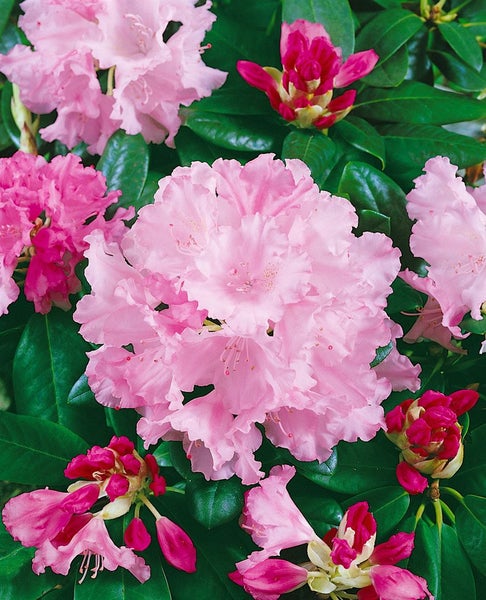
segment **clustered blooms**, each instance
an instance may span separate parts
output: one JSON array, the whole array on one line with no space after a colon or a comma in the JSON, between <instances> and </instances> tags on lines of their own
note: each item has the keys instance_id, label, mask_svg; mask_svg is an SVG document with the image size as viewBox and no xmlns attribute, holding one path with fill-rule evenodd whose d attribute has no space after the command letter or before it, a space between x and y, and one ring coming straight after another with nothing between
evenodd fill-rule
<instances>
[{"instance_id":1,"label":"clustered blooms","mask_svg":"<svg viewBox=\"0 0 486 600\"><path fill-rule=\"evenodd\" d=\"M194 163L161 180L154 204L142 208L135 224L119 244L105 242L100 231L89 236L87 278L93 290L79 301L75 315L85 339L102 346L90 354L86 375L99 403L116 408L134 408L142 415L137 430L148 446L161 438L181 440L194 469L216 480L236 474L246 483L255 483L263 475L252 453L261 445L260 423L273 444L287 448L300 460L326 460L339 440L371 439L383 421L382 401L389 395L393 383L370 367L378 347L386 346L402 331L391 324L384 311L391 284L399 269L399 253L384 234L364 233L359 239L351 232L358 222L355 210L347 200L319 191L302 161L288 160L286 164L270 155L263 155L245 165L221 158L212 165ZM389 354L395 386L416 389L418 369L396 351ZM206 387L206 395L186 401L183 392L192 392L195 386Z\"/></svg>"},{"instance_id":2,"label":"clustered blooms","mask_svg":"<svg viewBox=\"0 0 486 600\"><path fill-rule=\"evenodd\" d=\"M464 316L469 312L472 318L478 320L483 318L482 306L486 300L486 184L475 189L468 188L456 174L457 168L445 157L438 156L427 161L424 169L426 173L415 180L415 188L407 196L407 210L410 217L416 219L410 240L410 247L415 255L426 260L429 266L426 278L406 270L399 275L414 288L428 295L428 299L412 329L404 337L405 341L414 342L421 338L427 338L435 341L454 352L465 353L462 349L452 344L451 337L461 339L465 337L459 325Z\"/></svg>"},{"instance_id":3,"label":"clustered blooms","mask_svg":"<svg viewBox=\"0 0 486 600\"><path fill-rule=\"evenodd\" d=\"M56 122L41 130L42 137L47 141L59 140L71 148L81 141L87 142L92 153L101 153L110 135L120 127L130 134L141 133L146 141L158 143L164 141L172 147L181 122L178 112L180 105L187 106L223 84L226 74L206 66L201 57L203 37L216 17L209 11L210 2L196 6L194 0L145 0L136 4L130 0L91 0L87 3L74 0L24 0L21 5L25 14L19 18L19 23L34 48L17 44L6 56L0 56L0 70L19 87L21 100L33 112L41 114L57 110Z\"/></svg>"},{"instance_id":4,"label":"clustered blooms","mask_svg":"<svg viewBox=\"0 0 486 600\"><path fill-rule=\"evenodd\" d=\"M78 480L69 486L67 492L43 489L21 494L8 501L2 512L3 521L10 534L25 546L37 548L33 561L33 569L36 574L43 573L48 566L56 573L67 575L73 560L79 555L83 557L80 568L82 583L93 561L92 578L103 569L113 571L119 566L128 570L142 583L150 577L150 568L141 557L132 552L146 549L151 541L150 535L139 516L141 505L145 505L155 517L158 540L163 554L167 561L177 568L189 572L195 572L196 551L189 537L180 527L158 512L148 497L164 494L166 490L165 480L159 473L158 466L153 455L147 454L144 459L135 451L133 443L125 437L113 437L107 447L93 446L86 454L74 457L65 470L66 477ZM127 514L135 504L135 517L131 520L124 533L125 546L117 547L110 537L105 521L117 518Z\"/></svg>"},{"instance_id":5,"label":"clustered blooms","mask_svg":"<svg viewBox=\"0 0 486 600\"><path fill-rule=\"evenodd\" d=\"M437 479L450 478L455 474L462 464L464 451L461 436L462 427L458 422L458 417L473 407L477 402L479 395L476 391L467 389L456 391L448 396L436 391L429 390L416 400L410 399L403 402L386 414L386 435L401 451L400 455L401 461L397 466L396 472L398 481L410 494L422 493L428 485L428 479L424 475Z\"/></svg>"},{"instance_id":6,"label":"clustered blooms","mask_svg":"<svg viewBox=\"0 0 486 600\"><path fill-rule=\"evenodd\" d=\"M237 570L230 574L230 578L241 586L257 600L277 600L280 595L306 585L321 598L337 600L354 597L360 600L420 600L426 597L433 600L424 579L394 565L411 555L415 534L402 532L392 536L388 541L375 546L376 534L376 522L366 502L360 502L350 507L343 516L338 528L331 529L324 538L320 539L292 500L285 486L295 474L295 467L285 465L273 467L269 476L256 487L246 492L244 510L241 525L261 548L236 565ZM307 559L298 565L278 557L282 550L298 547L307 544Z\"/></svg>"},{"instance_id":7,"label":"clustered blooms","mask_svg":"<svg viewBox=\"0 0 486 600\"><path fill-rule=\"evenodd\" d=\"M314 127L324 130L343 118L351 111L356 95L356 90L348 90L338 97L333 98L334 88L343 88L370 73L379 58L374 49L352 54L343 64L341 48L334 46L323 25L302 20L296 20L292 24L282 23L280 48L283 71L270 67L264 67L248 61L238 61L237 68L241 76L251 85L265 92L273 108L286 120L299 127Z\"/></svg>"},{"instance_id":8,"label":"clustered blooms","mask_svg":"<svg viewBox=\"0 0 486 600\"><path fill-rule=\"evenodd\" d=\"M70 306L69 295L78 291L81 286L75 270L88 246L83 237L94 230L102 230L108 239L117 239L126 228L122 220L133 216L133 210L118 209L113 218L107 222L104 218L105 210L118 199L120 191L107 192L104 175L93 168L83 166L79 157L72 154L55 156L49 164L43 157L17 152L13 157L0 159L0 315L8 312L8 307L19 295L18 280L23 287L26 298L34 303L36 312L47 313L53 304L67 310Z\"/></svg>"}]
</instances>

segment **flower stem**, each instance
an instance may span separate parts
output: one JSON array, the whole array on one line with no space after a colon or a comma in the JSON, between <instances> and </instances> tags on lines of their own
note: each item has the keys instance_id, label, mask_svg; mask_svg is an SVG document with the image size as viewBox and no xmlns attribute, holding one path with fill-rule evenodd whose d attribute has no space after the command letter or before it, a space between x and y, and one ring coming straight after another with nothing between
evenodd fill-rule
<instances>
[{"instance_id":1,"label":"flower stem","mask_svg":"<svg viewBox=\"0 0 486 600\"><path fill-rule=\"evenodd\" d=\"M450 508L448 506L443 500L439 500L440 503L443 511L447 516L451 522L452 523L454 524L456 519L454 514Z\"/></svg>"},{"instance_id":2,"label":"flower stem","mask_svg":"<svg viewBox=\"0 0 486 600\"><path fill-rule=\"evenodd\" d=\"M446 493L452 496L462 504L464 504L464 497L459 492L452 488L446 487L442 487L441 490Z\"/></svg>"},{"instance_id":3,"label":"flower stem","mask_svg":"<svg viewBox=\"0 0 486 600\"><path fill-rule=\"evenodd\" d=\"M185 491L182 489L172 486L167 486L166 488L166 492L169 492L181 494L185 495Z\"/></svg>"}]
</instances>

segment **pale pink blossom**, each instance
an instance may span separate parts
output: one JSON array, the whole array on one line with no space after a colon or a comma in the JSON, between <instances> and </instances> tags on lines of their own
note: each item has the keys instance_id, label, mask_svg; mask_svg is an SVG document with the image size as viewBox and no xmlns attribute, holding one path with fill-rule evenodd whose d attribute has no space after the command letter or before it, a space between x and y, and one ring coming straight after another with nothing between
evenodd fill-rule
<instances>
[{"instance_id":1,"label":"pale pink blossom","mask_svg":"<svg viewBox=\"0 0 486 600\"><path fill-rule=\"evenodd\" d=\"M451 165L448 158L438 156L427 161L424 168L425 174L415 180L415 188L407 196L407 210L411 218L416 220L409 243L413 253L428 262L427 275L424 279L406 271L401 276L413 287L428 294L429 299L420 315L418 324L406 335L410 341L426 336L453 351L458 351L451 343L451 335L459 339L464 337L459 325L463 317L470 312L472 318L478 320L482 318L481 306L486 299L486 216L482 199L484 195L483 186L473 190L467 188L462 180L456 176L457 167Z\"/></svg>"},{"instance_id":2,"label":"pale pink blossom","mask_svg":"<svg viewBox=\"0 0 486 600\"><path fill-rule=\"evenodd\" d=\"M76 265L82 260L88 245L83 238L95 229L101 229L109 239L116 239L126 229L122 219L133 216L133 210L119 209L110 221L105 221L104 215L106 208L116 201L121 192L115 191L107 192L104 175L90 167L83 167L80 158L72 154L57 156L49 163L42 157L18 152L13 157L0 159L0 289L0 314L7 313L9 304L17 298L20 290L11 278L15 270L23 280L25 297L34 302L36 312L47 313L53 304L67 310L70 306L69 295L79 291L81 285L75 271Z\"/></svg>"},{"instance_id":3,"label":"pale pink blossom","mask_svg":"<svg viewBox=\"0 0 486 600\"><path fill-rule=\"evenodd\" d=\"M334 88L343 88L370 73L379 58L374 49L352 54L343 64L341 48L334 46L327 32L322 24L298 19L291 24L282 23L280 49L283 71L270 67L263 67L252 62L240 60L236 65L241 76L251 85L265 92L272 106L286 120L299 127L315 127L319 129L326 129L346 116L350 111L356 96L356 90L347 90L341 96L333 98Z\"/></svg>"},{"instance_id":4,"label":"pale pink blossom","mask_svg":"<svg viewBox=\"0 0 486 600\"><path fill-rule=\"evenodd\" d=\"M107 406L135 408L141 415L137 430L148 446L162 439L181 441L194 469L213 479L229 478L235 472L246 485L258 481L264 473L253 455L262 442L261 423L272 443L288 448L299 460L326 460L339 440L371 439L383 422L382 402L392 390L392 381L370 367L378 349L398 337L384 310L399 267L398 252L385 235L368 233L358 238L352 233L358 218L350 202L318 190L305 164L295 159L284 163L270 155L262 155L246 164L219 159L211 166L196 162L190 167L178 167L171 176L161 179L154 203L141 209L137 221L119 243L107 243L99 232L89 237L87 278L93 291L79 301L75 315L85 339L102 346L91 353L86 375L98 401ZM418 368L397 353L401 381L416 387ZM196 387L212 386L204 395L185 403L183 392L191 392Z\"/></svg>"},{"instance_id":5,"label":"pale pink blossom","mask_svg":"<svg viewBox=\"0 0 486 600\"><path fill-rule=\"evenodd\" d=\"M375 546L377 524L366 502L359 502L349 507L337 527L331 529L321 540L314 532L288 494L286 486L295 473L295 468L284 465L273 468L269 477L247 492L241 525L262 549L254 552L246 559L236 564L237 570L229 575L230 579L243 587L255 600L277 600L280 595L307 584L312 591L325 598L341 597L341 592L347 597L357 593L358 600L421 600L426 597L433 600L423 579L405 570L391 565L409 557L413 549L414 534L402 532L394 535L386 542ZM303 553L301 562L297 564L275 557L284 549L294 548L293 556L298 556L298 547L307 544L307 556Z\"/></svg>"},{"instance_id":6,"label":"pale pink blossom","mask_svg":"<svg viewBox=\"0 0 486 600\"><path fill-rule=\"evenodd\" d=\"M191 0L148 0L135 6L130 0L92 0L83 4L69 0L24 0L21 5L24 12L18 22L34 48L15 46L7 55L0 57L0 70L19 87L21 100L31 110L38 113L46 113L56 109L58 114L56 122L41 130L42 137L49 141L58 139L71 148L81 141L87 142L90 152L101 154L110 135L120 127L130 134L141 133L146 141L174 145L174 137L181 124L179 108L208 95L225 81L226 74L205 65L202 59L203 39L216 17L209 11L210 3L197 5ZM101 72L108 78L107 89L103 90L98 76Z\"/></svg>"}]
</instances>

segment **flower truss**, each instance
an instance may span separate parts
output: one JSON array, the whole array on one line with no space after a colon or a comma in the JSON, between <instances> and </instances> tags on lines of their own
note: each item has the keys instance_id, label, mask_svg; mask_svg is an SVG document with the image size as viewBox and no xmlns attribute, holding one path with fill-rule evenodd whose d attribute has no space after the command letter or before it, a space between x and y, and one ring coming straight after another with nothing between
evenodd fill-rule
<instances>
[{"instance_id":1,"label":"flower truss","mask_svg":"<svg viewBox=\"0 0 486 600\"><path fill-rule=\"evenodd\" d=\"M475 390L459 390L447 396L439 392L429 390L416 400L411 399L403 402L386 414L386 435L401 451L401 461L396 468L397 479L407 492L414 494L422 493L428 485L428 480L424 474L437 479L452 477L462 465L464 451L461 435L462 428L457 418L473 407L480 396Z\"/></svg>"},{"instance_id":2,"label":"flower truss","mask_svg":"<svg viewBox=\"0 0 486 600\"><path fill-rule=\"evenodd\" d=\"M253 454L262 442L260 423L273 444L287 448L300 460L326 460L339 440L371 439L383 422L382 402L394 387L417 389L418 368L394 351L385 376L370 367L378 347L386 346L402 333L383 312L391 283L399 270L399 253L384 234L366 233L357 239L351 229L357 225L357 215L348 201L317 189L306 166L296 159L284 163L270 155L263 155L243 166L236 161L218 160L211 166L200 162L177 170L160 182L154 205L143 207L135 224L119 244L107 242L100 231L89 236L87 276L93 291L79 302L75 315L85 339L102 346L90 354L87 377L99 403L116 408L134 408L142 415L137 431L149 446L162 438L181 440L194 469L213 479L229 478L234 472L246 483L255 483L263 475ZM192 392L196 386L205 387L206 394L186 402L183 392Z\"/></svg>"},{"instance_id":3,"label":"flower truss","mask_svg":"<svg viewBox=\"0 0 486 600\"><path fill-rule=\"evenodd\" d=\"M2 513L4 524L11 535L25 546L37 548L33 561L33 569L36 574L43 573L48 566L56 573L67 575L73 560L79 555L83 556L80 569L82 583L92 563L93 578L103 569L113 571L119 566L128 570L142 583L150 577L150 568L141 557L132 552L146 549L151 541L150 535L139 516L141 506L146 505L155 518L158 539L164 558L177 568L189 572L195 572L196 551L189 537L180 527L158 512L148 496L158 496L166 492L165 480L158 472L158 466L153 455L147 454L144 459L135 451L133 443L125 437L113 437L107 447L94 446L84 455L75 456L65 470L66 477L78 480L70 485L67 492L60 492L46 488L22 494L11 499L5 506ZM126 546L117 547L110 537L105 521L117 518L127 514L134 503L135 515L125 530L124 539Z\"/></svg>"},{"instance_id":4,"label":"flower truss","mask_svg":"<svg viewBox=\"0 0 486 600\"><path fill-rule=\"evenodd\" d=\"M34 48L17 44L6 56L0 57L0 70L19 87L22 101L31 111L41 114L57 110L57 120L40 131L42 136L47 141L59 140L71 148L81 141L87 142L92 153L101 153L109 136L120 127L130 134L141 133L147 142L165 142L171 146L181 123L178 112L180 106L209 95L213 89L223 85L226 74L206 66L201 58L201 42L216 17L209 11L210 3L196 6L192 0L146 0L135 5L131 0L92 0L80 3L74 0L24 0L21 5L24 13L18 21Z\"/></svg>"},{"instance_id":5,"label":"flower truss","mask_svg":"<svg viewBox=\"0 0 486 600\"><path fill-rule=\"evenodd\" d=\"M323 25L302 20L296 20L292 24L282 23L280 48L283 72L271 67L264 67L248 61L238 61L237 66L240 75L251 85L265 92L272 106L282 117L296 126L305 128L313 126L319 129L327 129L350 112L356 96L356 90L348 90L338 97L333 99L334 88L343 88L370 73L379 58L374 50L368 50L351 55L343 64L341 48L334 46Z\"/></svg>"},{"instance_id":6,"label":"flower truss","mask_svg":"<svg viewBox=\"0 0 486 600\"><path fill-rule=\"evenodd\" d=\"M230 574L230 578L241 586L257 600L277 600L280 595L306 585L322 599L342 600L347 599L370 600L419 600L426 597L433 600L424 580L405 569L393 565L411 555L415 534L402 532L392 536L387 542L375 546L376 522L365 501L351 506L346 512L338 528L331 529L323 539L319 538L292 500L285 487L295 474L295 467L285 465L272 468L268 478L246 493L245 504L241 526L251 535L254 542L262 548L237 564L237 570ZM282 550L298 547L307 544L307 559L298 565L278 557Z\"/></svg>"},{"instance_id":7,"label":"flower truss","mask_svg":"<svg viewBox=\"0 0 486 600\"><path fill-rule=\"evenodd\" d=\"M399 275L415 289L428 295L428 299L416 322L403 339L412 342L422 338L429 338L455 352L465 352L450 342L452 337L460 339L465 337L458 324L469 311L473 320L483 319L481 307L486 300L486 185L469 190L460 178L456 176L457 167L451 164L448 158L438 156L427 161L424 169L426 173L415 180L415 188L407 196L407 209L410 217L415 220L409 245L415 255L426 260L429 266L426 278L406 270Z\"/></svg>"},{"instance_id":8,"label":"flower truss","mask_svg":"<svg viewBox=\"0 0 486 600\"><path fill-rule=\"evenodd\" d=\"M70 307L69 295L80 290L80 284L75 269L88 245L83 238L93 230L102 230L108 239L116 239L126 229L122 219L133 217L133 210L118 209L113 219L105 222L104 215L106 208L116 202L120 192L114 190L107 193L104 175L92 168L83 166L79 157L72 154L55 156L49 164L43 157L18 152L11 157L0 159L0 249L2 259L0 263L0 315L8 312L8 307L19 295L18 279L23 286L26 298L34 302L36 312L47 313L53 304L65 309Z\"/></svg>"}]
</instances>

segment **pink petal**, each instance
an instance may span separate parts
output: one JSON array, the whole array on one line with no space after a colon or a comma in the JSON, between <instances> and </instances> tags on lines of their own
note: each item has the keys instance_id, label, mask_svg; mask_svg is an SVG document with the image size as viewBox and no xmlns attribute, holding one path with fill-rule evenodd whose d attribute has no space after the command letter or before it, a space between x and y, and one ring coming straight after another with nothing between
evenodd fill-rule
<instances>
[{"instance_id":1,"label":"pink petal","mask_svg":"<svg viewBox=\"0 0 486 600\"><path fill-rule=\"evenodd\" d=\"M375 51L371 49L351 55L342 66L334 79L334 87L345 87L357 80L369 74L376 64L379 58Z\"/></svg>"},{"instance_id":2,"label":"pink petal","mask_svg":"<svg viewBox=\"0 0 486 600\"><path fill-rule=\"evenodd\" d=\"M166 517L162 517L156 520L157 537L163 554L167 561L175 567L186 572L191 573L196 571L196 550L190 538L181 528Z\"/></svg>"},{"instance_id":3,"label":"pink petal","mask_svg":"<svg viewBox=\"0 0 486 600\"><path fill-rule=\"evenodd\" d=\"M401 532L390 537L388 541L378 545L375 547L373 552L369 559L370 563L375 565L382 564L394 564L410 556L414 546L414 533Z\"/></svg>"},{"instance_id":4,"label":"pink petal","mask_svg":"<svg viewBox=\"0 0 486 600\"><path fill-rule=\"evenodd\" d=\"M280 595L293 590L301 586L307 579L307 570L304 568L284 560L280 559L269 558L244 571L244 573L230 576L233 581L243 586L246 591L260 600L270 600L277 599Z\"/></svg>"},{"instance_id":5,"label":"pink petal","mask_svg":"<svg viewBox=\"0 0 486 600\"><path fill-rule=\"evenodd\" d=\"M479 397L478 391L465 389L463 390L459 390L450 394L451 402L450 408L459 416L471 409L476 403Z\"/></svg>"},{"instance_id":6,"label":"pink petal","mask_svg":"<svg viewBox=\"0 0 486 600\"><path fill-rule=\"evenodd\" d=\"M143 551L148 547L151 541L151 537L146 528L143 522L140 518L134 517L127 527L124 533L124 539L126 546L134 550Z\"/></svg>"},{"instance_id":7,"label":"pink petal","mask_svg":"<svg viewBox=\"0 0 486 600\"><path fill-rule=\"evenodd\" d=\"M397 464L396 471L397 479L402 486L408 493L413 495L422 493L428 487L428 479L425 477L405 461L404 461Z\"/></svg>"},{"instance_id":8,"label":"pink petal","mask_svg":"<svg viewBox=\"0 0 486 600\"><path fill-rule=\"evenodd\" d=\"M371 580L380 600L421 600L427 597L431 600L434 600L427 587L427 582L422 578L413 574L407 570L398 567L387 565L373 567L370 572Z\"/></svg>"}]
</instances>

